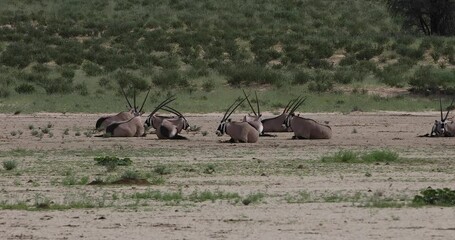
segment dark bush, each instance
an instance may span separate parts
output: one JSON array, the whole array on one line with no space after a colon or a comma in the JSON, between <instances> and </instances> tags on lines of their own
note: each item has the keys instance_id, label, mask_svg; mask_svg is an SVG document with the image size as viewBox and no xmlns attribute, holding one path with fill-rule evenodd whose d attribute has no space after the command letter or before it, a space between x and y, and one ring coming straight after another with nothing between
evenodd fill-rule
<instances>
[{"instance_id":1,"label":"dark bush","mask_svg":"<svg viewBox=\"0 0 455 240\"><path fill-rule=\"evenodd\" d=\"M75 71L71 68L66 66L60 69L61 76L68 79L73 79L75 75Z\"/></svg>"},{"instance_id":2,"label":"dark bush","mask_svg":"<svg viewBox=\"0 0 455 240\"><path fill-rule=\"evenodd\" d=\"M185 88L189 86L190 85L187 79L183 76L181 74L178 70L165 70L153 78L153 83L157 86L164 89L169 89L177 87L178 88Z\"/></svg>"},{"instance_id":3,"label":"dark bush","mask_svg":"<svg viewBox=\"0 0 455 240\"><path fill-rule=\"evenodd\" d=\"M21 84L15 88L15 91L20 94L30 94L35 92L35 87L32 85L27 83L23 83Z\"/></svg>"},{"instance_id":4,"label":"dark bush","mask_svg":"<svg viewBox=\"0 0 455 240\"><path fill-rule=\"evenodd\" d=\"M40 84L45 90L47 94L55 94L62 93L60 94L71 93L73 90L72 79L62 78L64 77L57 77L59 78L55 78L47 79L47 81Z\"/></svg>"},{"instance_id":5,"label":"dark bush","mask_svg":"<svg viewBox=\"0 0 455 240\"><path fill-rule=\"evenodd\" d=\"M430 66L423 66L415 71L414 75L410 78L409 83L412 87L413 92L423 93L427 94L428 93L436 93L440 91L444 91L448 93L453 93L455 89L455 74L454 70L440 69Z\"/></svg>"},{"instance_id":6,"label":"dark bush","mask_svg":"<svg viewBox=\"0 0 455 240\"><path fill-rule=\"evenodd\" d=\"M331 72L322 70L317 70L314 75L314 79L308 84L308 90L312 92L325 92L329 91L333 89L333 76Z\"/></svg>"},{"instance_id":7,"label":"dark bush","mask_svg":"<svg viewBox=\"0 0 455 240\"><path fill-rule=\"evenodd\" d=\"M86 73L87 76L96 76L102 74L103 71L101 67L97 64L87 60L84 60L81 66L82 70Z\"/></svg>"},{"instance_id":8,"label":"dark bush","mask_svg":"<svg viewBox=\"0 0 455 240\"><path fill-rule=\"evenodd\" d=\"M423 205L449 206L454 206L455 204L455 191L448 188L439 189L435 189L430 188L423 190L422 190L419 195L415 195L413 202L414 204Z\"/></svg>"},{"instance_id":9,"label":"dark bush","mask_svg":"<svg viewBox=\"0 0 455 240\"><path fill-rule=\"evenodd\" d=\"M131 72L130 72L123 70L119 70L114 73L113 77L117 82L121 88L126 88L127 86L131 86L137 90L142 91L148 90L149 86L149 84L146 80L142 78L137 76Z\"/></svg>"},{"instance_id":10,"label":"dark bush","mask_svg":"<svg viewBox=\"0 0 455 240\"><path fill-rule=\"evenodd\" d=\"M312 73L310 71L306 70L299 70L301 71L297 71L294 75L293 83L296 84L305 84L312 80L313 78Z\"/></svg>"},{"instance_id":11,"label":"dark bush","mask_svg":"<svg viewBox=\"0 0 455 240\"><path fill-rule=\"evenodd\" d=\"M82 96L85 96L89 95L88 88L85 82L84 83L80 83L75 85L74 88L75 91Z\"/></svg>"},{"instance_id":12,"label":"dark bush","mask_svg":"<svg viewBox=\"0 0 455 240\"><path fill-rule=\"evenodd\" d=\"M233 86L241 86L242 84L246 85L257 84L274 84L278 85L282 83L286 79L283 74L276 70L269 69L255 65L243 65L239 66L234 66L229 69L227 73L228 83Z\"/></svg>"}]
</instances>

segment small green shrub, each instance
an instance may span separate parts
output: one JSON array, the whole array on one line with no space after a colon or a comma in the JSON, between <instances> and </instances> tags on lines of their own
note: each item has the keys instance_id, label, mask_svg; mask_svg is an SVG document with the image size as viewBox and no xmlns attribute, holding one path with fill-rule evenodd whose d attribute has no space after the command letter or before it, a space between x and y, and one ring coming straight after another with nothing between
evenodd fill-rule
<instances>
[{"instance_id":1,"label":"small green shrub","mask_svg":"<svg viewBox=\"0 0 455 240\"><path fill-rule=\"evenodd\" d=\"M129 170L124 171L122 175L121 174L121 179L125 179L132 180L140 179L141 178L140 174L136 171L132 169L127 169Z\"/></svg>"},{"instance_id":2,"label":"small green shrub","mask_svg":"<svg viewBox=\"0 0 455 240\"><path fill-rule=\"evenodd\" d=\"M419 195L415 195L415 196L413 200L413 204L422 205L426 205L447 206L454 206L455 204L455 191L448 188L439 189L435 189L430 188L423 190L422 190Z\"/></svg>"},{"instance_id":3,"label":"small green shrub","mask_svg":"<svg viewBox=\"0 0 455 240\"><path fill-rule=\"evenodd\" d=\"M97 64L87 60L84 60L81 66L82 70L86 73L87 76L97 76L103 73L103 71L101 67Z\"/></svg>"},{"instance_id":4,"label":"small green shrub","mask_svg":"<svg viewBox=\"0 0 455 240\"><path fill-rule=\"evenodd\" d=\"M154 168L154 172L160 175L167 175L171 173L171 169L168 167L164 165L159 165Z\"/></svg>"},{"instance_id":5,"label":"small green shrub","mask_svg":"<svg viewBox=\"0 0 455 240\"><path fill-rule=\"evenodd\" d=\"M338 162L349 163L358 162L358 154L350 150L342 150L338 152L331 156L328 156L322 157L321 161L324 162Z\"/></svg>"},{"instance_id":6,"label":"small green shrub","mask_svg":"<svg viewBox=\"0 0 455 240\"><path fill-rule=\"evenodd\" d=\"M3 162L3 166L5 170L12 170L16 168L18 164L17 161L13 160L4 160Z\"/></svg>"},{"instance_id":7,"label":"small green shrub","mask_svg":"<svg viewBox=\"0 0 455 240\"><path fill-rule=\"evenodd\" d=\"M366 162L393 162L399 160L399 154L391 151L389 150L377 150L370 152L362 156L362 160Z\"/></svg>"},{"instance_id":8,"label":"small green shrub","mask_svg":"<svg viewBox=\"0 0 455 240\"><path fill-rule=\"evenodd\" d=\"M242 203L245 205L249 205L253 203L257 203L262 201L265 196L265 194L261 193L254 193L250 194L242 200Z\"/></svg>"}]
</instances>

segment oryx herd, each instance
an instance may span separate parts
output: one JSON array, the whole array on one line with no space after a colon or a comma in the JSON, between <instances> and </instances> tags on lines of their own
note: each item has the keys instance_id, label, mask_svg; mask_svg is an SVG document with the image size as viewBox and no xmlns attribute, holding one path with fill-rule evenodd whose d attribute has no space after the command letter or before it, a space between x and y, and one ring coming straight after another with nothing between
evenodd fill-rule
<instances>
[{"instance_id":1,"label":"oryx herd","mask_svg":"<svg viewBox=\"0 0 455 240\"><path fill-rule=\"evenodd\" d=\"M327 125L320 124L313 120L296 115L295 112L304 102L305 98L299 97L288 102L282 113L278 116L264 119L260 111L259 100L255 91L255 98L257 109L255 110L247 94L243 90L244 96L237 98L228 108L225 112L216 131L217 136L229 135L231 138L229 142L257 143L260 136L275 136L270 134L276 132L294 132L294 139L330 139L332 135L331 128ZM127 103L130 110L110 116L104 116L98 119L95 127L97 131L104 131L104 134L98 136L113 137L144 137L149 129L153 128L158 139L188 139L180 135L181 131L189 129L189 124L185 116L173 107L169 106L176 98L173 96L167 98L157 105L143 122L142 118L144 108L150 89L147 93L140 108L136 104L136 91L133 91L133 103L132 105L123 89L120 89ZM230 117L245 100L251 108L252 114L245 115L240 121L232 121ZM161 110L174 114L165 116L156 114Z\"/></svg>"},{"instance_id":2,"label":"oryx herd","mask_svg":"<svg viewBox=\"0 0 455 240\"><path fill-rule=\"evenodd\" d=\"M254 108L247 94L243 91L244 96L236 99L226 110L216 130L216 136L222 136L225 134L231 137L229 142L254 143L258 142L260 137L269 136L277 136L270 133L283 132L293 132L292 139L330 139L332 136L332 130L330 126L296 114L296 110L305 102L306 98L302 97L298 97L289 101L280 115L274 117L264 118L260 111L259 100L255 91L255 100L257 109ZM115 115L102 117L97 120L96 125L96 130L106 132L99 136L115 137L144 137L149 129L153 128L158 139L188 139L180 134L182 130L188 130L189 124L184 115L174 108L168 105L177 99L172 95L159 103L147 117L145 121L142 120L143 111L150 89L147 93L140 108L136 104L136 92L133 90L133 106L123 89L120 89L127 102L129 110ZM437 137L451 137L455 136L455 122L448 119L450 108L444 116L443 112L441 98L440 103L441 120L436 120L430 133L422 136ZM247 114L239 121L234 121L229 117L246 101L252 110L252 114ZM161 110L174 114L165 116L156 114ZM449 107L453 107L454 99Z\"/></svg>"}]
</instances>

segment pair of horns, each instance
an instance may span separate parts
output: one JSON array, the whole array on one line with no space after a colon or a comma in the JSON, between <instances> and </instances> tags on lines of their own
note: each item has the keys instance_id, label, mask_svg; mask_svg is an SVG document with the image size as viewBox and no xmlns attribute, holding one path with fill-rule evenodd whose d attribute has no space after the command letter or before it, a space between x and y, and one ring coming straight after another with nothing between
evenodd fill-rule
<instances>
[{"instance_id":1,"label":"pair of horns","mask_svg":"<svg viewBox=\"0 0 455 240\"><path fill-rule=\"evenodd\" d=\"M157 106L155 108L149 116L150 117L154 115L157 111L164 107L171 102L175 100L176 100L175 96L173 95L169 97L164 100Z\"/></svg>"},{"instance_id":2,"label":"pair of horns","mask_svg":"<svg viewBox=\"0 0 455 240\"><path fill-rule=\"evenodd\" d=\"M186 119L179 111L171 107L166 105L167 106L163 106L162 109L169 112L174 114L181 118Z\"/></svg>"},{"instance_id":3,"label":"pair of horns","mask_svg":"<svg viewBox=\"0 0 455 240\"><path fill-rule=\"evenodd\" d=\"M134 106L132 106L123 88L121 88L121 90L130 108L134 108L135 111L137 111L136 98L136 90L137 89L133 88L133 102ZM149 94L151 90L151 88L149 88L149 89L139 111L137 112L141 112L145 104L146 100L147 99Z\"/></svg>"},{"instance_id":4,"label":"pair of horns","mask_svg":"<svg viewBox=\"0 0 455 240\"><path fill-rule=\"evenodd\" d=\"M257 114L253 107L248 97L248 96L242 88L242 90L246 99L248 103L255 116L259 116L260 114L259 102L258 100L257 93L255 90L255 94L257 106Z\"/></svg>"},{"instance_id":5,"label":"pair of horns","mask_svg":"<svg viewBox=\"0 0 455 240\"><path fill-rule=\"evenodd\" d=\"M232 105L227 109L221 121L222 122L226 121L237 108L247 99L245 98L241 99L236 99Z\"/></svg>"},{"instance_id":6,"label":"pair of horns","mask_svg":"<svg viewBox=\"0 0 455 240\"><path fill-rule=\"evenodd\" d=\"M441 98L439 99L440 101L440 107L441 121L443 122L447 120L448 116L448 115L450 112L450 108L448 108L447 112L445 116L446 117L443 117L442 102ZM455 98L454 98L449 106L449 107L453 106L453 104L455 100Z\"/></svg>"},{"instance_id":7,"label":"pair of horns","mask_svg":"<svg viewBox=\"0 0 455 240\"><path fill-rule=\"evenodd\" d=\"M283 115L285 113L293 114L297 108L301 106L306 99L307 98L302 96L294 99L290 100L283 111Z\"/></svg>"}]
</instances>

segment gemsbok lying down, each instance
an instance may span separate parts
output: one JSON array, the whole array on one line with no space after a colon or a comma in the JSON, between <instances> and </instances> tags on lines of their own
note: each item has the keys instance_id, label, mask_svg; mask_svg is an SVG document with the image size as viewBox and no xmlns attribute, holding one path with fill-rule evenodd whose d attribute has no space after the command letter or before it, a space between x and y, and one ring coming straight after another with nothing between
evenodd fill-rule
<instances>
[{"instance_id":1,"label":"gemsbok lying down","mask_svg":"<svg viewBox=\"0 0 455 240\"><path fill-rule=\"evenodd\" d=\"M256 143L259 137L259 133L250 123L246 122L232 122L229 118L236 108L242 104L245 99L240 100L236 100L226 111L216 131L217 136L221 136L225 134L225 133L231 137L230 142L252 143Z\"/></svg>"},{"instance_id":2,"label":"gemsbok lying down","mask_svg":"<svg viewBox=\"0 0 455 240\"><path fill-rule=\"evenodd\" d=\"M247 122L251 124L261 135L263 131L262 117L262 115L260 112L259 103L256 91L255 94L257 106L257 113L254 109L245 91L243 91L245 98L247 101L254 115L249 114L244 116L242 120L243 122Z\"/></svg>"},{"instance_id":3,"label":"gemsbok lying down","mask_svg":"<svg viewBox=\"0 0 455 240\"><path fill-rule=\"evenodd\" d=\"M162 119L160 126L156 129L156 134L159 139L188 139L185 137L178 134L183 130L187 130L189 128L189 124L186 118L178 111L173 108L168 106L164 106L162 109L166 111L168 111L176 115L177 117L170 118L166 118Z\"/></svg>"},{"instance_id":4,"label":"gemsbok lying down","mask_svg":"<svg viewBox=\"0 0 455 240\"><path fill-rule=\"evenodd\" d=\"M135 93L134 96L134 108L138 114L125 121L116 122L112 123L106 127L106 136L113 137L141 137L146 135L145 128L144 124L141 117L142 113L142 110L147 98L150 91L149 91L146 96L142 105L138 112L135 99Z\"/></svg>"},{"instance_id":5,"label":"gemsbok lying down","mask_svg":"<svg viewBox=\"0 0 455 240\"><path fill-rule=\"evenodd\" d=\"M440 108L441 120L435 120L435 122L432 128L430 135L430 137L454 137L455 135L455 124L453 120L447 121L451 106L452 108L455 100L454 98L448 108L446 115L443 118L442 102L440 98Z\"/></svg>"},{"instance_id":6,"label":"gemsbok lying down","mask_svg":"<svg viewBox=\"0 0 455 240\"><path fill-rule=\"evenodd\" d=\"M155 108L147 118L145 122L146 127L148 128L153 127L151 128L157 129L159 128L161 124L164 119L169 119L176 118L173 116L164 116L156 115L157 112L161 109L168 104L172 102L176 99L174 96L171 96L169 97L163 101L157 106Z\"/></svg>"},{"instance_id":7,"label":"gemsbok lying down","mask_svg":"<svg viewBox=\"0 0 455 240\"><path fill-rule=\"evenodd\" d=\"M268 133L273 132L289 132L293 131L291 129L286 127L283 123L287 117L290 109L294 106L293 105L297 103L297 98L289 101L288 103L281 114L275 117L264 119L261 121L263 125L263 131L261 136L277 136L275 135L268 134Z\"/></svg>"},{"instance_id":8,"label":"gemsbok lying down","mask_svg":"<svg viewBox=\"0 0 455 240\"><path fill-rule=\"evenodd\" d=\"M121 112L116 115L110 116L106 116L102 117L97 120L95 128L97 131L101 131L106 129L106 127L113 123L117 122L126 121L134 117L134 116L138 116L141 114L142 108L144 105L144 103L139 111L138 112L137 106L132 106L125 93L123 89L121 87L121 90L127 102L129 107L129 111ZM147 97L150 91L147 94ZM135 100L135 95L134 98ZM145 99L144 102L145 104Z\"/></svg>"},{"instance_id":9,"label":"gemsbok lying down","mask_svg":"<svg viewBox=\"0 0 455 240\"><path fill-rule=\"evenodd\" d=\"M284 122L284 126L291 128L294 133L293 139L330 139L332 136L332 131L330 126L321 124L312 119L300 117L299 115L295 115L295 111L307 98L298 98L296 103L290 111Z\"/></svg>"}]
</instances>

